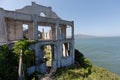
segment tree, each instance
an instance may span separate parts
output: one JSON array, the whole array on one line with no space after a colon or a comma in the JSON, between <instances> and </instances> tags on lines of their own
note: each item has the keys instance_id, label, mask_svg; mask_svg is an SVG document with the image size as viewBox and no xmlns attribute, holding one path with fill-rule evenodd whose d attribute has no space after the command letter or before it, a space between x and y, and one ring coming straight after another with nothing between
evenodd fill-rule
<instances>
[{"instance_id":1,"label":"tree","mask_svg":"<svg viewBox=\"0 0 120 80\"><path fill-rule=\"evenodd\" d=\"M29 67L34 64L34 51L29 49L30 44L34 43L27 40L21 40L17 42L16 42L13 47L13 53L15 53L17 58L19 59L17 60L19 63L18 76L19 74L19 80L22 80L25 75L26 78L27 75L26 70L27 72L27 67Z\"/></svg>"}]
</instances>

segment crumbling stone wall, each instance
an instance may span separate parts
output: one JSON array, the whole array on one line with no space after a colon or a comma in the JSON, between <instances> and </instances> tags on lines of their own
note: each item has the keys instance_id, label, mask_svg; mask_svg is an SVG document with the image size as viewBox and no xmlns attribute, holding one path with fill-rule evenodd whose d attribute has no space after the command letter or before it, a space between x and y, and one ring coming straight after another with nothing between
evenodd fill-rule
<instances>
[{"instance_id":1,"label":"crumbling stone wall","mask_svg":"<svg viewBox=\"0 0 120 80\"><path fill-rule=\"evenodd\" d=\"M0 42L6 43L9 44L21 39L24 39L24 33L26 37L28 40L32 40L36 42L35 43L32 48L35 52L35 66L31 67L33 68L28 68L28 69L30 73L36 70L36 71L43 73L46 71L46 62L44 61L44 57L43 50L39 47L46 45L50 45L52 57L51 62L52 64L51 69L55 69L66 66L74 64L74 23L73 21L69 21L63 20L57 16L58 15L54 12L53 12L51 7L47 7L40 5L37 4L33 2L31 6L25 6L24 8L16 10L17 11L11 11L5 10L0 8ZM47 26L51 27L51 29L48 33L40 32L38 28L38 26ZM68 38L66 37L67 31L66 29L68 25L71 27L71 31L72 37ZM28 29L24 32L23 27L24 23L26 25L28 25ZM39 34L46 38L43 39L39 39ZM45 15L46 16L41 16L40 13L44 13ZM47 34L46 35L46 36L43 35ZM33 70L34 68L35 70ZM41 62L42 61L44 62Z\"/></svg>"},{"instance_id":2,"label":"crumbling stone wall","mask_svg":"<svg viewBox=\"0 0 120 80\"><path fill-rule=\"evenodd\" d=\"M41 6L43 5L38 5L34 2L32 2L32 6L25 6L25 7L21 9L17 9L16 12L19 12L29 14L37 14L35 15L40 16L41 12L42 13L46 16L44 17L53 18L59 18L55 12L53 12L51 7Z\"/></svg>"}]
</instances>

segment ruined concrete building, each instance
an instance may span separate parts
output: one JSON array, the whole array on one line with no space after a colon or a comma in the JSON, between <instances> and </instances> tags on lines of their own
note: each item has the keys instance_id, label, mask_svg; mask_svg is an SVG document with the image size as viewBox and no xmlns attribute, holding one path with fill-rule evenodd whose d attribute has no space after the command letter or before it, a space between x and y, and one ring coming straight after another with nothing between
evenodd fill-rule
<instances>
[{"instance_id":1,"label":"ruined concrete building","mask_svg":"<svg viewBox=\"0 0 120 80\"><path fill-rule=\"evenodd\" d=\"M29 40L33 40L36 41L33 48L35 52L35 66L28 68L28 73L30 74L36 70L37 71L43 73L45 72L47 67L45 62L40 63L40 60L43 60L44 58L43 50L40 48L43 46L47 46L50 48L51 52L50 54L51 58L51 69L55 69L73 64L74 64L74 25L73 21L69 21L63 20L59 17L57 15L55 12L53 12L51 7L46 7L41 5L35 4L37 3L32 2L32 5L26 6L24 8L13 11L4 10L3 8L0 8L0 43L5 43L9 44L10 43L21 39L28 38Z\"/></svg>"}]
</instances>

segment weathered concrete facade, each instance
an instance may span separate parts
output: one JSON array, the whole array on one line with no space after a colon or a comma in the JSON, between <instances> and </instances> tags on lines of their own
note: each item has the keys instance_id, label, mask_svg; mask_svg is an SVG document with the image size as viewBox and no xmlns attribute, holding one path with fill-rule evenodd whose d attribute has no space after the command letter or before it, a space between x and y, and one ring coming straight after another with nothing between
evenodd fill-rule
<instances>
[{"instance_id":1,"label":"weathered concrete facade","mask_svg":"<svg viewBox=\"0 0 120 80\"><path fill-rule=\"evenodd\" d=\"M41 48L42 46L46 45L50 47L51 53L51 65L52 69L55 69L73 64L74 64L74 25L73 21L68 21L60 19L55 12L52 11L51 7L47 7L39 5L33 2L31 6L27 6L21 9L19 9L15 11L8 11L1 8L0 9L0 40L1 38L0 42L5 43L9 43L22 39L24 39L24 37L28 38L29 40L33 40L37 42L33 45L35 47L33 47L35 51L35 62L36 66L28 69L29 74L30 74L35 71L34 70L34 69L39 72L44 73L46 70L46 64L44 60L44 56L43 51ZM50 28L50 31L46 33L45 34L44 30L43 28L40 32L39 30L41 27L41 26L46 28L46 26ZM23 25L27 25L27 29L25 31ZM69 27L71 31L67 31L67 30ZM72 34L68 36L67 37L67 33ZM45 15L44 16L42 15L41 14L41 13ZM41 37L42 35L42 39Z\"/></svg>"}]
</instances>

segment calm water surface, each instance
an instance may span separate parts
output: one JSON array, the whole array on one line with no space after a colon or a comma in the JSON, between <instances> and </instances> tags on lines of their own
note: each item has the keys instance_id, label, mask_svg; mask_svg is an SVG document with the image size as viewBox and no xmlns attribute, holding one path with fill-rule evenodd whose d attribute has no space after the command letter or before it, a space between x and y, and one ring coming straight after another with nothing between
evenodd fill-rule
<instances>
[{"instance_id":1,"label":"calm water surface","mask_svg":"<svg viewBox=\"0 0 120 80\"><path fill-rule=\"evenodd\" d=\"M89 58L90 61L95 64L102 67L107 69L112 72L118 74L120 77L120 37L106 37L102 38L76 38L75 43L75 47L81 51L85 56L85 57Z\"/></svg>"}]
</instances>

